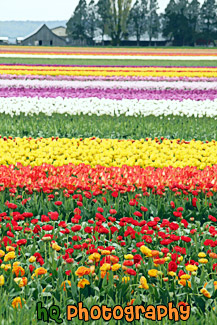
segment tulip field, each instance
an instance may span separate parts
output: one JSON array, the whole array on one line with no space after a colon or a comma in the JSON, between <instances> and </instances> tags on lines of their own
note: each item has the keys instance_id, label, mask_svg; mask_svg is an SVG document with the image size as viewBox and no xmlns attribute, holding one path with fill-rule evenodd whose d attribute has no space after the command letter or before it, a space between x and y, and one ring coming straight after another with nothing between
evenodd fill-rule
<instances>
[{"instance_id":1,"label":"tulip field","mask_svg":"<svg viewBox=\"0 0 217 325\"><path fill-rule=\"evenodd\" d=\"M0 47L0 297L0 324L70 324L86 324L78 315L70 321L67 317L66 305L77 305L80 301L89 311L94 305L111 307L122 306L125 316L117 313L116 318L89 319L87 324L187 324L214 324L217 319L217 49L163 49L61 48ZM170 302L181 312L190 306L190 316L188 320L180 316L176 319L166 317L158 320L148 306L166 305ZM54 305L59 307L60 313L58 320L39 320L36 308L38 301L48 310ZM140 314L140 319L134 317L133 310L138 304L147 310Z\"/></svg>"}]
</instances>

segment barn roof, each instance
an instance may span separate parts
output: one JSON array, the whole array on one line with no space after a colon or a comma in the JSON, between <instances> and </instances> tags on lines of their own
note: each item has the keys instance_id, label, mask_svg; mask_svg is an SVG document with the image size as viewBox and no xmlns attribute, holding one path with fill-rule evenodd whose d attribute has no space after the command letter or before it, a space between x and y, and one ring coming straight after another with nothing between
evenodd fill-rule
<instances>
[{"instance_id":1,"label":"barn roof","mask_svg":"<svg viewBox=\"0 0 217 325\"><path fill-rule=\"evenodd\" d=\"M0 40L3 41L8 41L8 37L4 37L0 36Z\"/></svg>"},{"instance_id":2,"label":"barn roof","mask_svg":"<svg viewBox=\"0 0 217 325\"><path fill-rule=\"evenodd\" d=\"M68 36L66 30L68 29L66 27L62 26L59 26L55 27L51 29L54 34L61 37L65 37L64 38ZM58 30L62 30L64 35L60 35L56 34L57 32L58 34Z\"/></svg>"},{"instance_id":3,"label":"barn roof","mask_svg":"<svg viewBox=\"0 0 217 325\"><path fill-rule=\"evenodd\" d=\"M56 30L54 29L62 28L66 29L66 27L62 26L58 26L51 29L52 30Z\"/></svg>"},{"instance_id":4,"label":"barn roof","mask_svg":"<svg viewBox=\"0 0 217 325\"><path fill-rule=\"evenodd\" d=\"M161 33L160 33L158 37L152 37L152 42L157 41L166 41L167 39L163 37ZM146 34L142 34L140 38L140 41L149 41L149 38L148 33L144 33ZM137 40L136 36L129 36L127 39L123 38L120 40L125 41L135 41ZM106 33L103 37L103 40L106 41L110 41L113 39L108 35ZM97 43L98 42L102 41L102 36L100 35L98 35L94 37L94 39Z\"/></svg>"},{"instance_id":5,"label":"barn roof","mask_svg":"<svg viewBox=\"0 0 217 325\"><path fill-rule=\"evenodd\" d=\"M152 37L152 42L155 41L164 41L168 40L164 37L163 37L162 33L158 33L160 34L156 37ZM149 36L147 32L143 34L142 33L140 40L141 41L149 41ZM129 36L127 40L131 41L135 41L137 40L136 36Z\"/></svg>"}]
</instances>

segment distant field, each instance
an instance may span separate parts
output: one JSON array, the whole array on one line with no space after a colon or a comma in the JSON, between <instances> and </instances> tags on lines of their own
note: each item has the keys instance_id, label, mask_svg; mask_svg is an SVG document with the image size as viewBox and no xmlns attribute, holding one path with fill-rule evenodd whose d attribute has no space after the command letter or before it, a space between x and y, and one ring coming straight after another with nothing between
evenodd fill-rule
<instances>
[{"instance_id":1,"label":"distant field","mask_svg":"<svg viewBox=\"0 0 217 325\"><path fill-rule=\"evenodd\" d=\"M180 61L170 60L136 60L128 59L124 60L102 59L98 60L90 59L57 59L35 58L0 58L0 64L28 64L35 65L39 64L58 65L83 65L94 66L98 65L103 66L105 65L110 66L150 66L205 66L203 67L210 66L217 67L217 60L211 60L213 61L205 60L196 61L192 60L184 60Z\"/></svg>"},{"instance_id":2,"label":"distant field","mask_svg":"<svg viewBox=\"0 0 217 325\"><path fill-rule=\"evenodd\" d=\"M92 66L96 65L121 66L186 66L217 66L217 52L216 48L177 48L137 47L58 47L4 46L0 46L0 63L15 64L31 64L72 65L85 65Z\"/></svg>"}]
</instances>

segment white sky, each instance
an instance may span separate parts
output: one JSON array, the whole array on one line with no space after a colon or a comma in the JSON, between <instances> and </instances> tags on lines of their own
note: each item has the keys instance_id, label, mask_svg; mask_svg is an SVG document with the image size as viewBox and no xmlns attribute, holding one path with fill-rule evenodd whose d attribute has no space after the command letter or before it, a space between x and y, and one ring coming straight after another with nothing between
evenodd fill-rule
<instances>
[{"instance_id":1,"label":"white sky","mask_svg":"<svg viewBox=\"0 0 217 325\"><path fill-rule=\"evenodd\" d=\"M80 0L0 0L0 21L9 20L41 20L45 21L50 20L68 20L72 14L75 8L79 1ZM164 10L169 0L158 0L161 13Z\"/></svg>"}]
</instances>

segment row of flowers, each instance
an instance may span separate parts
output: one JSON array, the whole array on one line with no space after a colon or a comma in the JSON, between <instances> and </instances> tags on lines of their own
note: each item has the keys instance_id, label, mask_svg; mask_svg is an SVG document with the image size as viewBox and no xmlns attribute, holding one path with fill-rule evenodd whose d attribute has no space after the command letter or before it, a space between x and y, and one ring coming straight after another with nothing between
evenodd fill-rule
<instances>
[{"instance_id":1,"label":"row of flowers","mask_svg":"<svg viewBox=\"0 0 217 325\"><path fill-rule=\"evenodd\" d=\"M186 167L182 169L170 167L156 169L152 167L148 167L144 169L137 166L133 167L125 166L121 168L113 167L109 167L98 166L92 169L90 166L82 164L75 166L71 164L66 166L56 167L52 165L44 164L38 167L25 167L20 164L16 164L16 168L13 164L9 168L5 166L1 166L1 192L8 188L13 188L16 186L21 188L26 187L28 193L42 190L48 193L53 189L66 188L72 190L76 188L80 188L93 191L95 195L99 195L103 189L108 189L114 191L113 196L117 196L117 190L123 193L131 191L133 192L137 189L143 189L145 194L148 188L152 190L153 193L163 197L166 187L171 188L177 197L191 193L197 195L201 192L207 193L208 197L213 197L212 191L217 192L216 165L212 167L207 167L203 170L198 170L193 167Z\"/></svg>"},{"instance_id":2,"label":"row of flowers","mask_svg":"<svg viewBox=\"0 0 217 325\"><path fill-rule=\"evenodd\" d=\"M199 169L203 169L207 166L211 166L217 164L217 156L216 143L214 140L210 142L194 141L187 142L183 140L173 140L163 139L161 143L158 139L153 140L149 139L133 140L101 139L97 138L74 139L61 138L57 139L51 138L40 138L36 139L26 138L20 138L10 139L0 138L0 164L5 165L16 164L18 161L24 165L39 166L44 163L51 164L58 166L66 165L70 163L77 165L82 163L89 164L94 167L98 165L123 167L122 165L147 167L150 166L159 168L172 166L177 167L195 166Z\"/></svg>"},{"instance_id":3,"label":"row of flowers","mask_svg":"<svg viewBox=\"0 0 217 325\"><path fill-rule=\"evenodd\" d=\"M116 65L112 66L104 65L67 65L49 64L51 65L43 64L33 64L35 65L27 64L0 64L0 68L2 71L7 70L13 70L17 71L21 70L32 71L50 71L48 70L57 71L73 71L77 72L80 71L95 72L93 71L102 72L120 72L118 71L125 72L164 72L168 71L169 72L192 72L190 71L199 72L216 72L217 70L216 66L205 67L201 66L187 67L189 66L161 66L143 65L145 66L137 65L139 66L131 65L130 66L124 65Z\"/></svg>"},{"instance_id":4,"label":"row of flowers","mask_svg":"<svg viewBox=\"0 0 217 325\"><path fill-rule=\"evenodd\" d=\"M164 76L160 77L142 76L144 77L138 76L99 76L101 75L95 76L85 76L63 75L47 75L33 74L35 75L29 74L24 74L20 75L18 74L2 73L0 76L0 80L26 80L61 81L99 81L113 81L120 82L133 81L133 82L137 81L141 81L150 82L150 81L157 82L204 82L208 83L211 82L217 82L217 77L177 77L179 76L170 77Z\"/></svg>"},{"instance_id":5,"label":"row of flowers","mask_svg":"<svg viewBox=\"0 0 217 325\"><path fill-rule=\"evenodd\" d=\"M162 89L130 89L108 88L104 89L98 88L59 88L50 86L52 87L46 88L42 87L34 88L30 88L22 87L18 88L4 87L0 87L0 97L20 97L24 96L28 97L49 98L54 98L58 97L67 98L93 98L119 100L126 99L149 100L170 100L183 101L188 99L191 100L196 101L213 100L217 99L217 89L201 90L196 89L192 90L168 89L160 90Z\"/></svg>"},{"instance_id":6,"label":"row of flowers","mask_svg":"<svg viewBox=\"0 0 217 325\"><path fill-rule=\"evenodd\" d=\"M211 100L202 100L200 101L188 99L178 100L172 100L158 99L154 100L148 99L126 99L118 100L114 99L90 97L88 98L64 98L59 96L54 98L48 97L49 98L27 97L0 97L0 113L10 114L11 116L23 113L26 115L31 115L43 113L49 116L55 113L63 114L76 115L84 114L100 116L103 115L118 116L122 115L129 116L164 116L175 115L173 116L201 117L205 116L209 117L216 118L217 114L216 107L217 99ZM53 95L48 92L47 96ZM9 91L10 96L13 92ZM22 92L25 94L26 90Z\"/></svg>"},{"instance_id":7,"label":"row of flowers","mask_svg":"<svg viewBox=\"0 0 217 325\"><path fill-rule=\"evenodd\" d=\"M166 89L175 90L217 90L217 82L197 81L191 81L185 80L177 82L178 81L168 81L158 80L154 81L142 80L127 81L121 80L61 80L61 77L56 79L44 79L40 80L34 79L11 79L9 76L8 79L0 79L0 88L19 88L23 87L28 88L57 88L66 89L71 88L76 89L80 88L87 89L97 88L101 90L106 89L124 89L135 90L139 89L144 90L168 90Z\"/></svg>"},{"instance_id":8,"label":"row of flowers","mask_svg":"<svg viewBox=\"0 0 217 325\"><path fill-rule=\"evenodd\" d=\"M94 196L101 194L106 194L106 190L113 191L112 197L118 197L118 192L123 193L133 192L137 189L142 190L145 197L150 197L146 190L150 189L152 193L164 197L166 193L166 188L170 189L177 199L181 196L181 199L190 193L196 196L200 193L204 193L211 198L214 192L217 192L217 180L216 176L217 170L217 165L200 170L195 167L176 168L172 167L157 168L151 167L142 168L138 166L109 167L97 166L94 168L88 165L82 164L76 165L70 164L57 167L43 163L42 165L33 167L29 166L23 166L20 162L15 165L6 166L0 165L0 192L4 192L6 188L12 189L15 187L22 189L24 188L28 193L38 192L43 191L49 194L52 190L56 190L64 188L72 191L77 188L86 191L92 191ZM183 203L189 201L184 199ZM194 203L196 206L197 199ZM15 196L13 193L9 195ZM91 197L93 195L86 194Z\"/></svg>"},{"instance_id":9,"label":"row of flowers","mask_svg":"<svg viewBox=\"0 0 217 325\"><path fill-rule=\"evenodd\" d=\"M44 53L11 53L5 52L7 53L0 53L0 58L33 58L31 57L42 59L74 59L79 60L79 59L110 60L110 59L115 60L122 60L123 62L126 60L143 60L145 61L156 60L163 61L161 60L174 61L178 60L183 61L189 60L194 61L199 61L203 60L210 61L216 61L217 57L217 54L209 55L172 55L168 54L164 55L155 55L151 53L140 54L134 53L130 55L113 53L94 53L96 54L88 53L77 54L73 53L68 53L64 54L60 53L56 54Z\"/></svg>"},{"instance_id":10,"label":"row of flowers","mask_svg":"<svg viewBox=\"0 0 217 325\"><path fill-rule=\"evenodd\" d=\"M187 78L200 77L198 78L205 77L210 78L217 77L217 69L212 67L209 68L205 67L198 68L190 67L175 67L177 68L165 67L102 67L86 66L88 67L70 66L22 66L9 65L5 66L0 66L0 74L3 75L7 74L16 75L35 75L54 76L58 75L67 76L84 76L119 77L161 77L189 77Z\"/></svg>"},{"instance_id":11,"label":"row of flowers","mask_svg":"<svg viewBox=\"0 0 217 325\"><path fill-rule=\"evenodd\" d=\"M188 56L194 55L195 56L202 56L206 55L213 56L217 55L216 49L206 48L201 49L197 48L187 49L181 48L177 49L165 48L125 48L127 47L121 48L105 48L87 47L89 48L81 47L72 47L74 48L68 47L50 47L52 48L44 47L35 47L29 46L21 47L23 46L9 47L10 46L4 47L4 46L0 48L0 53L9 53L14 54L18 53L40 54L84 54L91 55L97 54L97 55L101 54L131 55L165 55L170 56L174 55L175 56L179 55Z\"/></svg>"}]
</instances>

